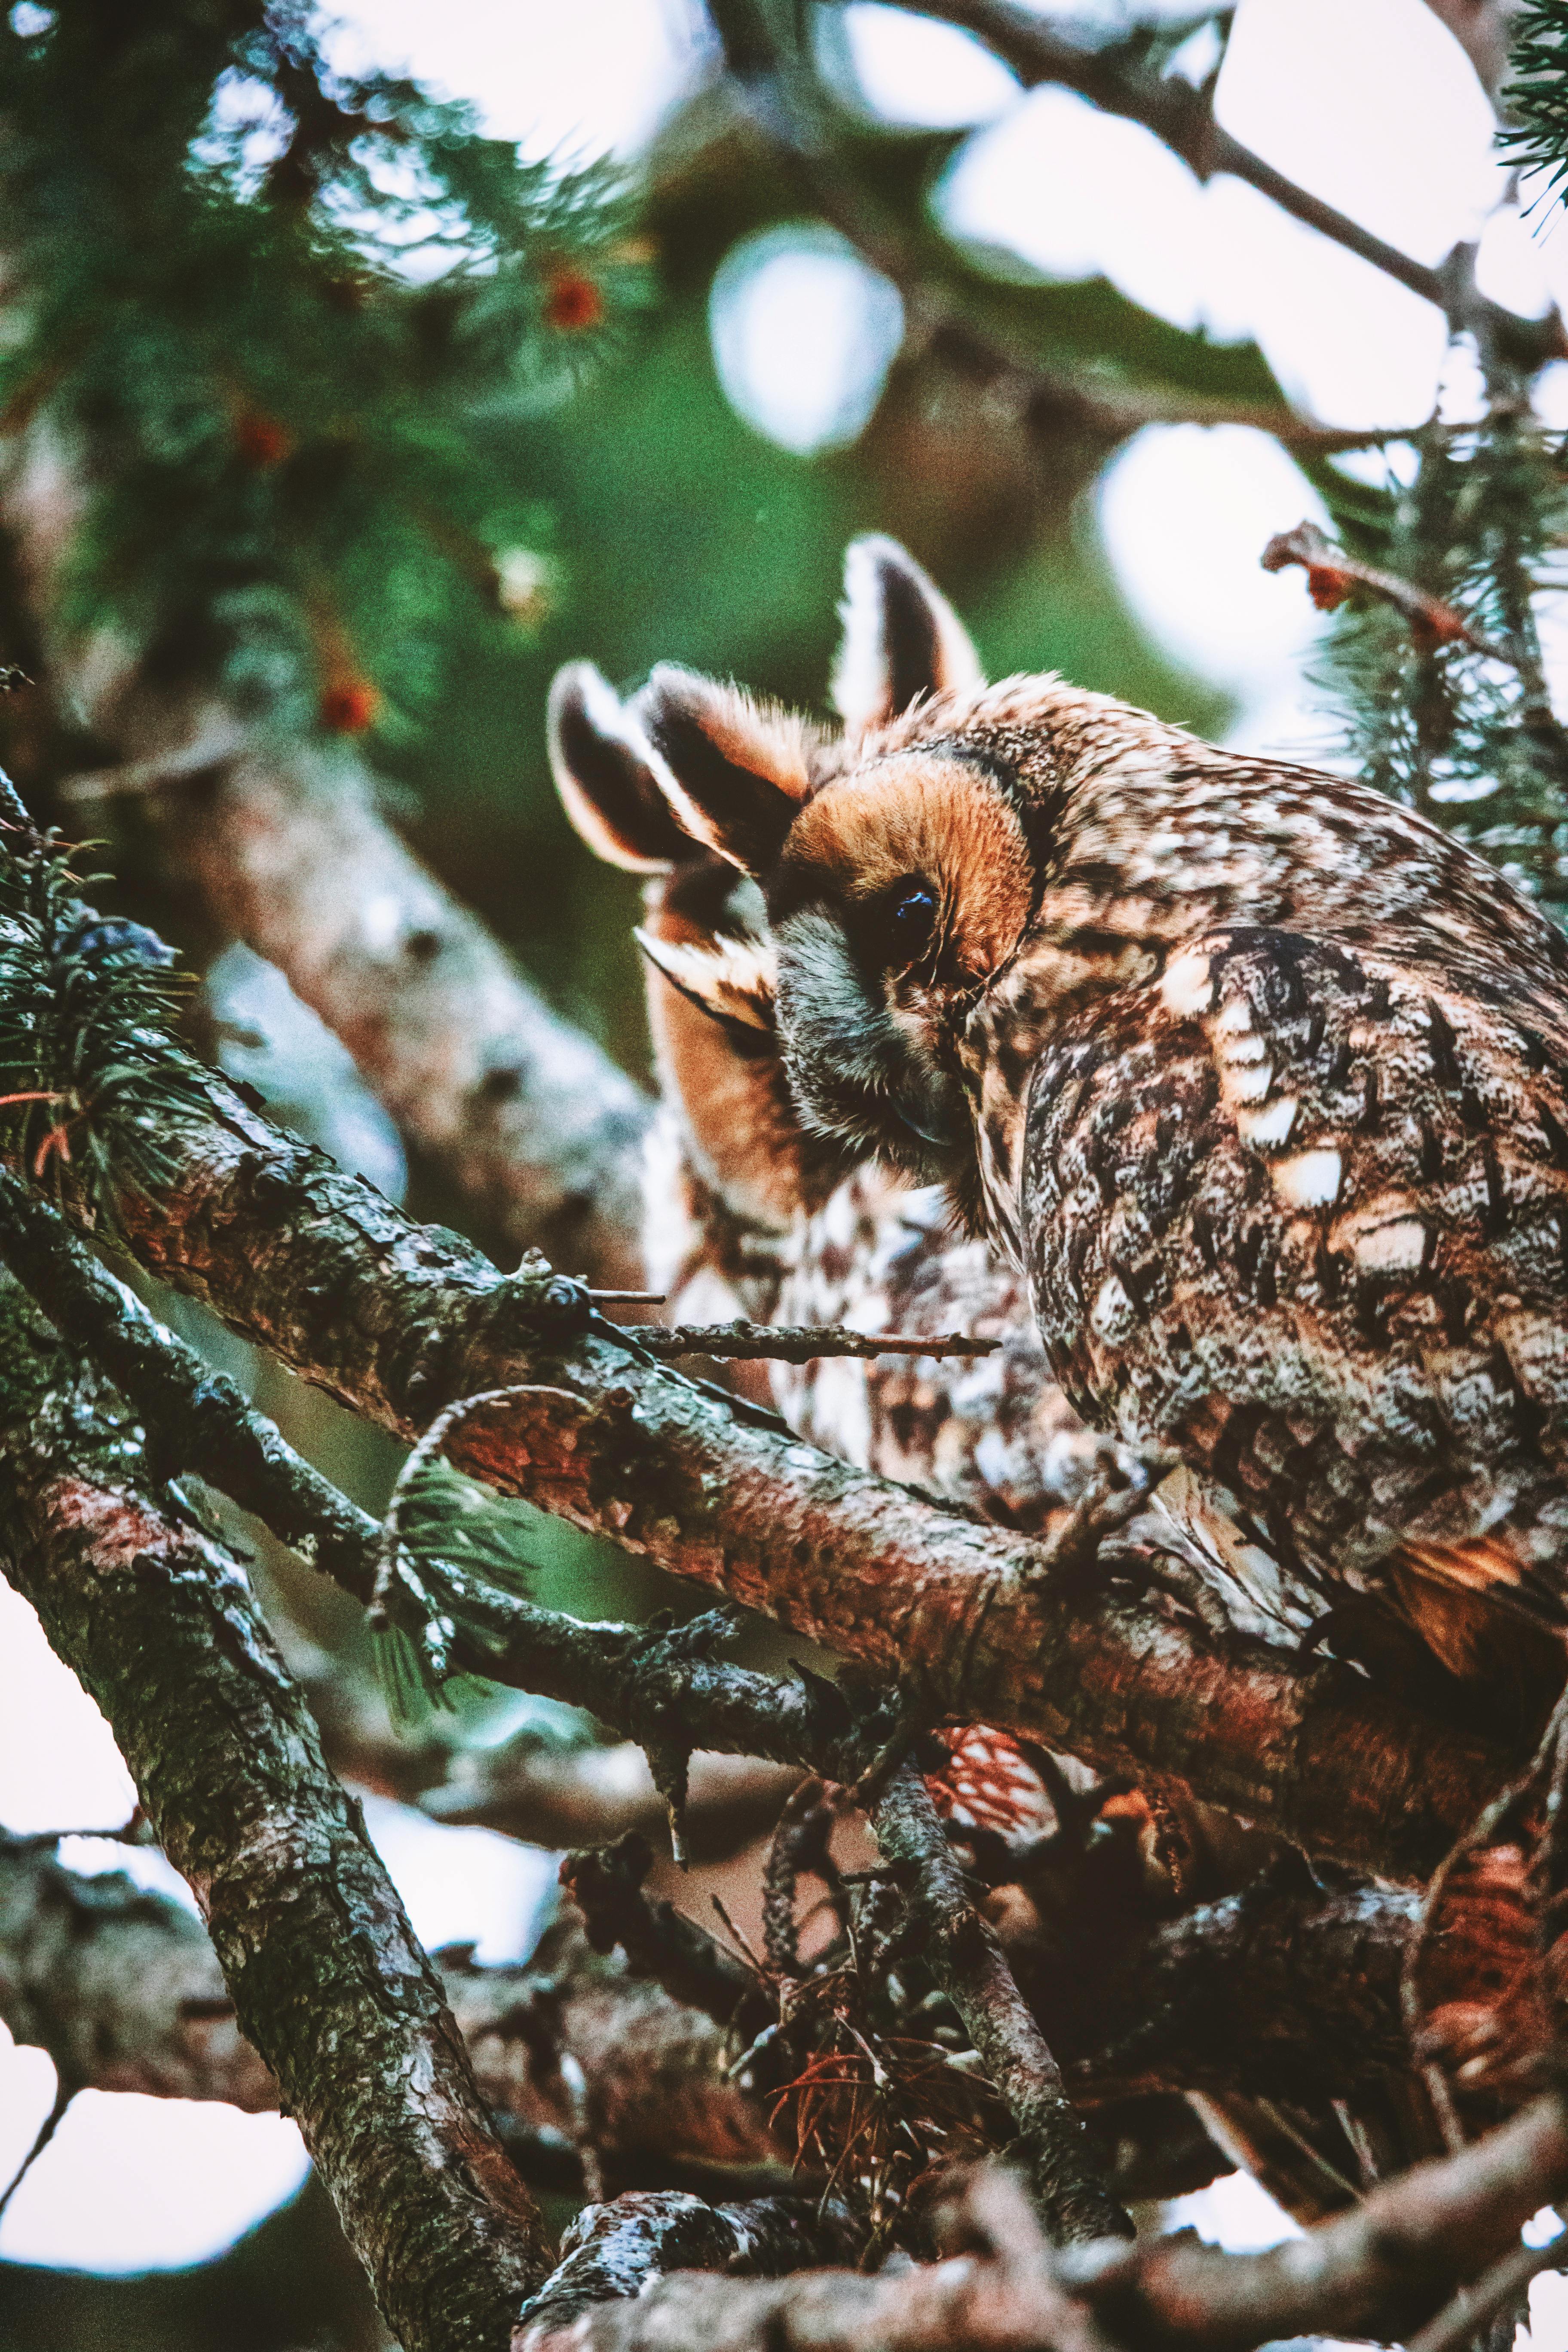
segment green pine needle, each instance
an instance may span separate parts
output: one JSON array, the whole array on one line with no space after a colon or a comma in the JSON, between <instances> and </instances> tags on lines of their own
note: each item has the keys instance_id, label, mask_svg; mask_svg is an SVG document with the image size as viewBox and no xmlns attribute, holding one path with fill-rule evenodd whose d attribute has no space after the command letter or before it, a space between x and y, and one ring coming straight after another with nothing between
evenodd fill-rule
<instances>
[{"instance_id":1,"label":"green pine needle","mask_svg":"<svg viewBox=\"0 0 1568 2352\"><path fill-rule=\"evenodd\" d=\"M49 835L35 850L0 834L0 1143L26 1173L57 1197L68 1185L110 1226L116 1197L128 1186L152 1188L173 1180L180 1136L212 1119L206 1079L199 1065L172 1034L191 982L169 969L168 951L141 927L99 918L79 895L91 881L72 870L69 851Z\"/></svg>"},{"instance_id":2,"label":"green pine needle","mask_svg":"<svg viewBox=\"0 0 1568 2352\"><path fill-rule=\"evenodd\" d=\"M1510 51L1510 70L1503 93L1508 121L1500 141L1505 156L1527 170L1543 173L1548 186L1561 201L1568 173L1568 0L1526 0L1516 16Z\"/></svg>"},{"instance_id":3,"label":"green pine needle","mask_svg":"<svg viewBox=\"0 0 1568 2352\"><path fill-rule=\"evenodd\" d=\"M447 1652L450 1627L465 1622L460 1586L464 1580L512 1594L525 1591L538 1567L539 1515L529 1507L498 1496L438 1457L419 1468L402 1496L397 1519L401 1540L399 1580L404 1605L421 1613L423 1623L384 1626L375 1636L375 1663L384 1696L395 1722L421 1726L436 1708L451 1708L453 1692L467 1685L479 1687L479 1678L450 1667Z\"/></svg>"}]
</instances>

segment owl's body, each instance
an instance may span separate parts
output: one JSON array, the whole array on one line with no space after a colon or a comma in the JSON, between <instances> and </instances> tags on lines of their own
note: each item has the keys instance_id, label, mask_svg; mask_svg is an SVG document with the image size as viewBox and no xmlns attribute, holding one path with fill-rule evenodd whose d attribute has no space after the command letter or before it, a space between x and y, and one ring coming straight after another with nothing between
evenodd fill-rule
<instances>
[{"instance_id":1,"label":"owl's body","mask_svg":"<svg viewBox=\"0 0 1568 2352\"><path fill-rule=\"evenodd\" d=\"M1058 745L1078 703L1079 770L1047 782L1059 842L1026 940L973 1009L960 1043L988 1225L1024 1263L1051 1365L1075 1406L1099 1429L1169 1443L1230 1492L1282 1567L1333 1588L1393 1573L1553 1599L1568 1529L1568 944L1487 866L1415 815L1342 779L1220 754L1138 715L1047 688L1045 740ZM985 752L1020 733L1015 688L978 698L954 730Z\"/></svg>"},{"instance_id":2,"label":"owl's body","mask_svg":"<svg viewBox=\"0 0 1568 2352\"><path fill-rule=\"evenodd\" d=\"M906 1177L944 1184L958 1217L1024 1270L1050 1365L1073 1406L1108 1437L1174 1446L1219 1513L1290 1622L1301 1594L1373 1591L1408 1610L1448 1664L1474 1663L1476 1602L1562 1619L1568 1522L1568 944L1487 865L1415 814L1340 777L1220 751L1122 704L1039 677L987 688L951 610L890 542L852 550L837 735L680 672L660 671L629 713L647 774L677 827L762 886L768 929L738 961L732 941L662 968L718 1020L769 1036L825 1170L875 1153Z\"/></svg>"},{"instance_id":3,"label":"owl's body","mask_svg":"<svg viewBox=\"0 0 1568 2352\"><path fill-rule=\"evenodd\" d=\"M972 1362L898 1357L775 1368L773 1392L794 1427L831 1450L1028 1530L1043 1531L1142 1437L1174 1438L1184 1458L1128 1534L1152 1597L1292 1649L1350 1584L1378 1594L1375 1668L1408 1697L1431 1663L1382 1612L1385 1597L1458 1672L1476 1662L1471 1608L1499 1563L1466 1553L1477 1517L1554 1557L1555 1477L1542 1421L1500 1444L1497 1345L1523 1344L1519 1316L1559 1311L1568 1219L1568 1113L1548 1072L1568 1066L1568 956L1529 908L1437 833L1341 780L1229 758L1124 707L1037 678L986 690L930 583L883 541L867 563L903 658L841 666L842 737L784 726L695 679L623 709L591 671L558 682L552 751L567 809L602 855L647 873L648 1003L665 1097L651 1269L677 1319L759 1318L1000 1337L1003 1349ZM1424 2083L1393 2077L1342 2101L1209 2100L1208 2127L1306 2223L1351 2195L1337 2185L1441 2149ZM879 967L875 939L831 912L868 868L883 894L931 848L978 870L991 936L1023 905L1009 952L966 982L936 1055L926 1049L931 1012ZM1235 1892L1268 1853L1173 1784L1121 1796L1155 1909ZM958 1824L1041 1827L1039 1776L983 1726L937 1803ZM1026 1984L1039 1914L1005 1885L994 1916ZM780 853L808 805L827 820L805 887ZM967 824L963 802L1002 782L1017 827ZM1445 1564L1429 1575L1394 1557L1420 1512ZM851 555L848 656L866 655L862 546ZM1461 1438L1436 1441L1426 1390L1440 1392ZM1419 1217L1422 1266L1447 1285L1403 1283ZM1542 1082L1532 1126L1507 1067ZM1568 1391L1568 1358L1547 1347L1542 1374ZM913 758L915 809L886 822ZM969 886L943 874L944 910Z\"/></svg>"}]
</instances>

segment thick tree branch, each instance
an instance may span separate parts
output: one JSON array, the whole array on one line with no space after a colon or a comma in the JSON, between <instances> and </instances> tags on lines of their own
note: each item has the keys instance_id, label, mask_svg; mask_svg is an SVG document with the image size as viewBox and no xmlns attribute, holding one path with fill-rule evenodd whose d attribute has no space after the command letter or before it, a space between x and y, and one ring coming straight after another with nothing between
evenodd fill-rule
<instances>
[{"instance_id":1,"label":"thick tree branch","mask_svg":"<svg viewBox=\"0 0 1568 2352\"><path fill-rule=\"evenodd\" d=\"M1510 1759L1322 1665L1305 1673L1241 1640L1219 1647L1121 1585L1052 1577L1037 1545L972 1522L800 1444L739 1402L728 1402L637 1356L635 1341L594 1326L575 1330L542 1276L506 1277L455 1234L417 1226L216 1084L214 1124L185 1139L177 1177L161 1191L126 1194L121 1222L141 1263L352 1406L410 1439L452 1402L487 1390L516 1392L460 1422L449 1448L458 1466L789 1623L798 1632L910 1682L937 1716L994 1722L1110 1768L1163 1772L1270 1828L1398 1875L1426 1872L1506 1774Z\"/></svg>"},{"instance_id":2,"label":"thick tree branch","mask_svg":"<svg viewBox=\"0 0 1568 2352\"><path fill-rule=\"evenodd\" d=\"M9 1577L37 1610L50 1640L103 1707L164 1849L197 1893L243 2031L276 2075L405 2352L490 2352L547 2259L539 2219L490 2130L449 2010L352 1804L322 1760L313 1727L226 1553L141 1484L140 1450L112 1391L69 1357L8 1280L0 1294L5 1381L0 1392L0 1500Z\"/></svg>"},{"instance_id":3,"label":"thick tree branch","mask_svg":"<svg viewBox=\"0 0 1568 2352\"><path fill-rule=\"evenodd\" d=\"M772 2276L855 2257L861 2234L842 2208L808 2197L779 2197L741 2204L709 2204L696 2197L666 2191L621 2197L613 2203L590 2205L577 2217L563 2242L562 2263L521 2315L518 2341L558 2335L604 2303L635 2300L669 2269L693 2266L743 2276Z\"/></svg>"},{"instance_id":4,"label":"thick tree branch","mask_svg":"<svg viewBox=\"0 0 1568 2352\"><path fill-rule=\"evenodd\" d=\"M735 2282L696 2272L650 2281L636 2303L605 2302L566 2329L521 2329L513 2352L684 2352L696 2343L713 2352L1249 2352L1271 2339L1305 2334L1389 2339L1406 2334L1500 2255L1538 2205L1568 2188L1568 2133L1558 2102L1547 2099L1447 2163L1421 2165L1313 2233L1258 2255L1231 2256L1184 2236L1047 2254L1023 2199L1004 2180L982 2179L962 2221L967 2249L939 2263L878 2276L822 2271L773 2284Z\"/></svg>"}]
</instances>

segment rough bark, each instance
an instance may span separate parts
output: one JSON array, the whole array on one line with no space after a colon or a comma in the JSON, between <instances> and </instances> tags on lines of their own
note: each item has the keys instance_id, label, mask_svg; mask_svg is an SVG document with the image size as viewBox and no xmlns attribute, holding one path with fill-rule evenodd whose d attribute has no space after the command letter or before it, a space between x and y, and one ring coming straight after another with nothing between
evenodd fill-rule
<instances>
[{"instance_id":1,"label":"rough bark","mask_svg":"<svg viewBox=\"0 0 1568 2352\"><path fill-rule=\"evenodd\" d=\"M220 1087L214 1123L190 1138L177 1181L162 1192L126 1196L123 1224L141 1262L351 1406L409 1438L464 1395L520 1387L455 1428L447 1450L460 1466L913 1685L938 1714L1007 1726L1100 1765L1181 1778L1205 1797L1308 1844L1401 1876L1424 1874L1504 1777L1510 1760L1480 1739L1432 1722L1331 1665L1304 1673L1252 1644L1212 1642L1122 1582L1048 1576L1037 1544L964 1519L800 1444L766 1418L656 1367L602 1328L572 1328L539 1278L509 1279L456 1234L413 1224L366 1186L274 1129Z\"/></svg>"},{"instance_id":2,"label":"rough bark","mask_svg":"<svg viewBox=\"0 0 1568 2352\"><path fill-rule=\"evenodd\" d=\"M580 2214L563 2242L563 2263L521 2315L521 2336L556 2334L607 2301L634 2300L668 2269L690 2265L739 2274L765 2276L800 2271L814 2264L854 2258L860 2235L843 2209L813 2198L778 2197L740 2204L710 2204L693 2196L665 2191L623 2197L611 2204L592 2204Z\"/></svg>"},{"instance_id":3,"label":"rough bark","mask_svg":"<svg viewBox=\"0 0 1568 2352\"><path fill-rule=\"evenodd\" d=\"M195 1891L244 2033L275 2074L404 2352L491 2352L549 2261L540 2218L491 2131L441 1988L366 1837L355 1806L326 1768L308 1710L258 1616L240 1572L222 1548L144 1486L138 1437L107 1385L75 1364L8 1280L0 1290L0 1485L7 1575L37 1609L51 1642L104 1709L163 1846Z\"/></svg>"},{"instance_id":4,"label":"rough bark","mask_svg":"<svg viewBox=\"0 0 1568 2352\"><path fill-rule=\"evenodd\" d=\"M513 2352L1249 2352L1273 2338L1320 2334L1389 2340L1410 2332L1510 2246L1533 2210L1568 2187L1568 2135L1558 2103L1547 2100L1448 2162L1419 2166L1320 2231L1258 2255L1232 2256L1184 2236L1046 2255L1021 2199L999 2181L982 2181L972 2201L963 2251L941 2263L875 2276L827 2270L766 2284L682 2272L650 2281L635 2304L606 2300L566 2328L520 2328Z\"/></svg>"},{"instance_id":5,"label":"rough bark","mask_svg":"<svg viewBox=\"0 0 1568 2352\"><path fill-rule=\"evenodd\" d=\"M872 1814L878 1842L898 1875L910 1927L940 1988L954 2004L1013 2121L1048 2231L1060 2243L1132 2235L1133 2224L1093 2172L1083 2122L1068 2100L1056 2058L1022 1996L995 1932L976 1912L922 1780L907 1764L896 1771Z\"/></svg>"}]
</instances>

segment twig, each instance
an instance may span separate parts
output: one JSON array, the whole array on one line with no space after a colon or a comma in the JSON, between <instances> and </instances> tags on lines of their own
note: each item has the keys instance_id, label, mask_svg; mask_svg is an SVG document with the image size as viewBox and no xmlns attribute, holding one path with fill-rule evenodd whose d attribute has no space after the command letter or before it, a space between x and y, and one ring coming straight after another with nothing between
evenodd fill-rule
<instances>
[{"instance_id":1,"label":"twig","mask_svg":"<svg viewBox=\"0 0 1568 2352\"><path fill-rule=\"evenodd\" d=\"M1329 454L1388 439L1387 431L1342 431L1300 417L1283 404L1245 403L1072 377L1011 351L981 331L932 285L894 215L840 169L819 120L820 89L801 68L784 59L753 0L707 0L729 71L754 129L789 168L813 205L903 296L911 333L987 390L994 402L1012 409L1032 433L1074 430L1114 442L1152 423L1243 424L1271 434L1287 446Z\"/></svg>"},{"instance_id":2,"label":"twig","mask_svg":"<svg viewBox=\"0 0 1568 2352\"><path fill-rule=\"evenodd\" d=\"M1021 0L911 0L916 12L970 30L1014 71L1026 89L1050 83L1071 89L1105 112L1138 122L1159 137L1202 181L1221 173L1245 181L1309 226L1384 273L1453 318L1453 281L1446 268L1425 266L1292 181L1232 135L1215 116L1212 91L1196 89L1175 75L1157 77L1127 63L1125 51L1114 41L1093 48L1072 41ZM1486 330L1518 364L1537 367L1568 352L1562 319L1554 309L1542 320L1528 320L1489 301L1481 304Z\"/></svg>"},{"instance_id":3,"label":"twig","mask_svg":"<svg viewBox=\"0 0 1568 2352\"><path fill-rule=\"evenodd\" d=\"M902 1333L861 1333L842 1326L767 1326L741 1320L714 1326L634 1327L638 1345L658 1360L700 1354L721 1360L774 1360L800 1365L828 1358L873 1359L885 1354L933 1357L980 1356L993 1353L1002 1346L1002 1340L952 1333L931 1336Z\"/></svg>"},{"instance_id":4,"label":"twig","mask_svg":"<svg viewBox=\"0 0 1568 2352\"><path fill-rule=\"evenodd\" d=\"M57 2070L57 2084L49 2108L25 2155L0 2193L0 2217L4 2216L13 2199L39 2158L50 2145L74 2097L78 2084L63 2070Z\"/></svg>"},{"instance_id":5,"label":"twig","mask_svg":"<svg viewBox=\"0 0 1568 2352\"><path fill-rule=\"evenodd\" d=\"M1521 2245L1499 2260L1475 2282L1456 2295L1447 2310L1406 2341L1405 2352L1464 2352L1493 2316L1508 2309L1536 2275L1568 2260L1568 2246L1557 2239L1541 2246Z\"/></svg>"},{"instance_id":6,"label":"twig","mask_svg":"<svg viewBox=\"0 0 1568 2352\"><path fill-rule=\"evenodd\" d=\"M1274 535L1267 544L1259 562L1265 570L1275 573L1295 564L1306 569L1311 600L1321 609L1330 612L1359 590L1376 596L1398 610L1407 621L1418 646L1426 650L1444 643L1463 643L1484 656L1517 669L1522 667L1520 658L1501 644L1481 634L1447 602L1385 570L1364 562L1340 548L1309 520L1290 530Z\"/></svg>"},{"instance_id":7,"label":"twig","mask_svg":"<svg viewBox=\"0 0 1568 2352\"><path fill-rule=\"evenodd\" d=\"M657 1982L673 1998L748 2039L772 2021L774 2008L753 1972L667 1900L649 1898L642 1883L652 1862L651 1849L640 1834L633 1832L612 1847L567 1855L561 1865L561 1880L582 1909L590 1944L602 1953L620 1945L636 1972Z\"/></svg>"},{"instance_id":8,"label":"twig","mask_svg":"<svg viewBox=\"0 0 1568 2352\"><path fill-rule=\"evenodd\" d=\"M896 1771L872 1818L878 1842L897 1869L905 1905L937 1984L954 2004L1020 2134L1047 2229L1058 2243L1133 2235L1133 2224L1092 2172L1083 2122L1067 2096L1058 2067L1040 2027L1025 2003L995 1933L975 1910L923 1780L908 1763Z\"/></svg>"}]
</instances>

